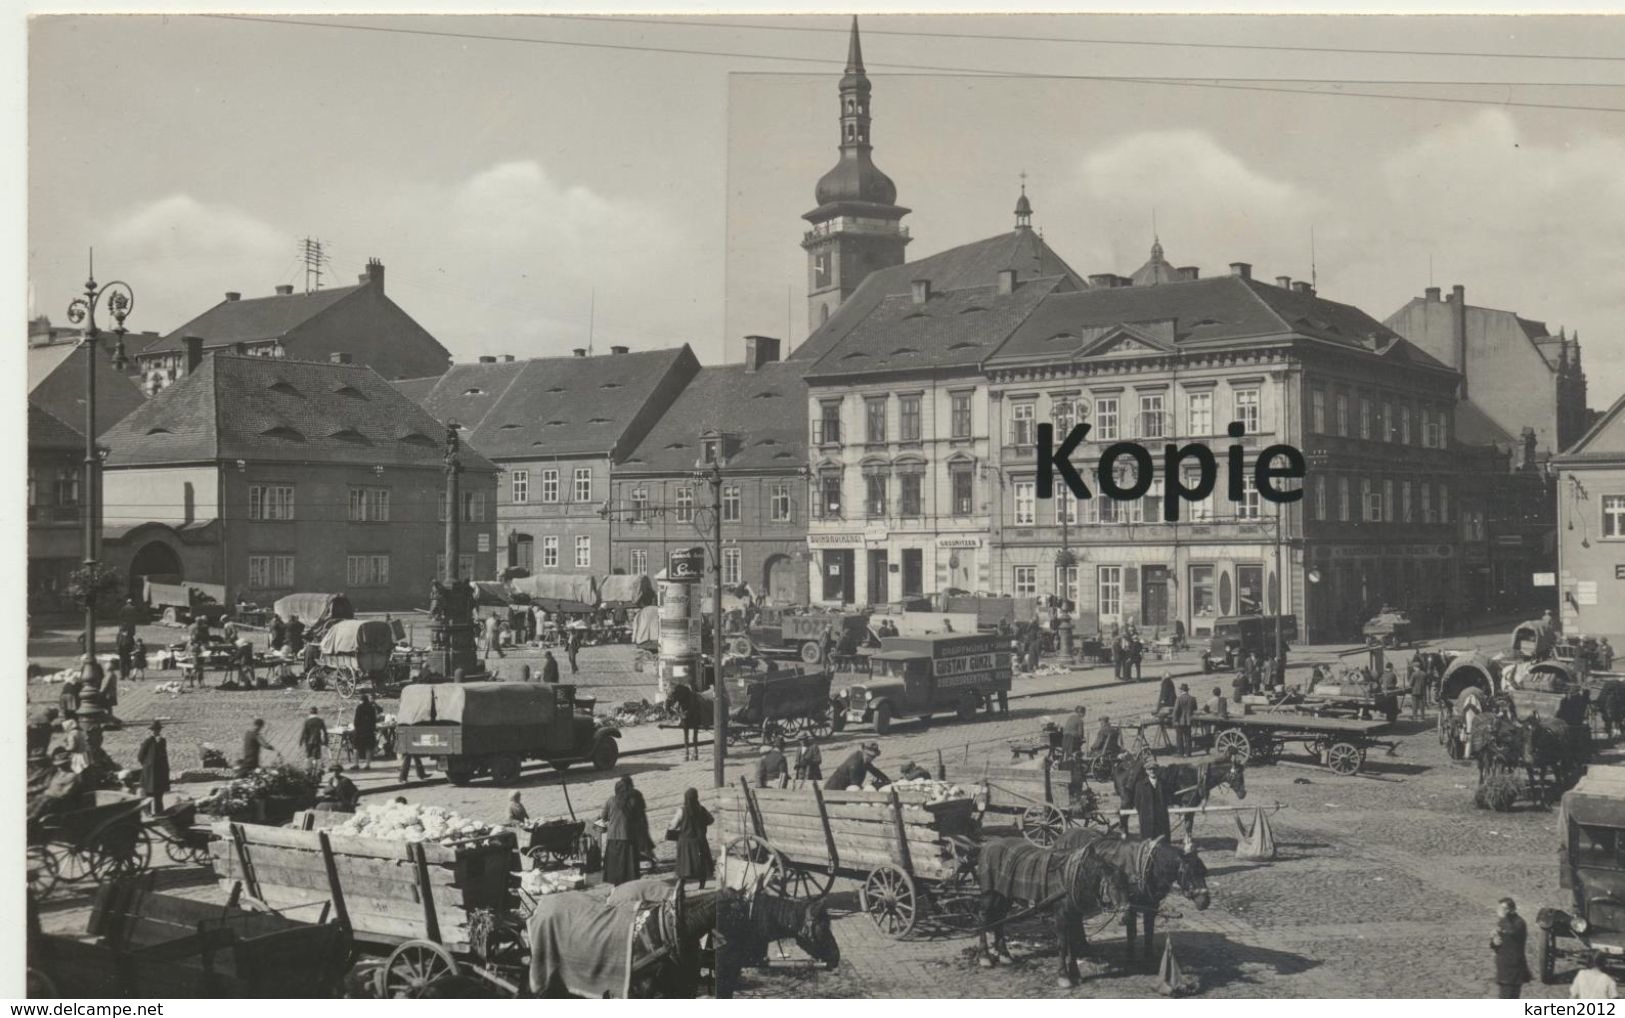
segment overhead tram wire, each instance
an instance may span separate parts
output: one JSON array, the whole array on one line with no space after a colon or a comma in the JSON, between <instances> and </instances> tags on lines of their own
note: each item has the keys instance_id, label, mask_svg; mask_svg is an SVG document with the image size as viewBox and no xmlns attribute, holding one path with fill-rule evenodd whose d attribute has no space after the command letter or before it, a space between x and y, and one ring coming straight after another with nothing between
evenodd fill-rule
<instances>
[{"instance_id":1,"label":"overhead tram wire","mask_svg":"<svg viewBox=\"0 0 1625 1018\"><path fill-rule=\"evenodd\" d=\"M1077 81L1345 98L1356 98L1593 113L1625 113L1625 107L1598 106L1372 92L1281 87L1256 83L1275 79L1244 78L1232 79L1060 74L868 61L868 68L898 69L919 74L947 74L1010 79ZM842 59L565 40L367 25L314 22L305 20L206 13L197 17L264 24L443 38L644 53L653 53L809 64L830 67L845 66ZM1625 87L1625 83L1565 82L1535 83L1507 82L1470 82L1418 80L1277 79L1299 84L1353 85L1417 85L1447 87Z\"/></svg>"},{"instance_id":2,"label":"overhead tram wire","mask_svg":"<svg viewBox=\"0 0 1625 1018\"><path fill-rule=\"evenodd\" d=\"M1271 44L1257 44L1051 36L1047 37L977 33L934 32L866 27L862 30L864 35L891 36L969 41L989 41L1186 48L1374 56L1401 56L1458 58L1625 62L1625 55L1547 54L1510 52L1443 51ZM560 20L613 22L726 30L749 30L806 32L848 35L849 26L829 27L778 23L752 25L729 22L704 22L604 15L548 14L549 18Z\"/></svg>"}]
</instances>

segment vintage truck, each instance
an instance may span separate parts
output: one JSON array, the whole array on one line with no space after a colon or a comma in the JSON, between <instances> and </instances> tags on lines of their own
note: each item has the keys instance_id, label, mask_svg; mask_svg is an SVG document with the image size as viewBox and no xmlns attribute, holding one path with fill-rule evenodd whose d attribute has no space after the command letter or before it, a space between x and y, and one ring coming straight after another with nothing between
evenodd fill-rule
<instances>
[{"instance_id":1,"label":"vintage truck","mask_svg":"<svg viewBox=\"0 0 1625 1018\"><path fill-rule=\"evenodd\" d=\"M588 762L599 771L611 769L619 759L618 728L598 725L590 711L578 710L574 685L509 682L473 682L469 683L416 683L403 687L397 717L397 751L403 754L434 759L452 784L463 785L488 772L497 785L510 785L519 778L522 762L533 759L545 760L561 772L577 762Z\"/></svg>"},{"instance_id":2,"label":"vintage truck","mask_svg":"<svg viewBox=\"0 0 1625 1018\"><path fill-rule=\"evenodd\" d=\"M1268 615L1223 616L1215 620L1209 646L1204 657L1204 671L1213 671L1231 668L1246 653L1250 653L1256 658L1268 658L1274 656L1277 631L1277 616ZM1279 630L1281 639L1288 649L1299 638L1296 615L1279 615Z\"/></svg>"},{"instance_id":3,"label":"vintage truck","mask_svg":"<svg viewBox=\"0 0 1625 1018\"><path fill-rule=\"evenodd\" d=\"M1007 710L1012 678L1012 661L1007 639L994 634L885 637L878 652L871 655L872 676L868 682L850 685L836 699L836 708L847 723L872 722L877 735L887 735L895 718L917 717L926 724L934 714L953 712L962 720L973 720L979 710L991 710L995 703L1001 712Z\"/></svg>"},{"instance_id":4,"label":"vintage truck","mask_svg":"<svg viewBox=\"0 0 1625 1018\"><path fill-rule=\"evenodd\" d=\"M821 612L796 612L766 606L743 631L725 632L729 653L741 657L797 657L808 665L819 665L824 657L823 640L826 630L833 628L838 653L852 653L874 641L869 629L869 616L864 614Z\"/></svg>"},{"instance_id":5,"label":"vintage truck","mask_svg":"<svg viewBox=\"0 0 1625 1018\"><path fill-rule=\"evenodd\" d=\"M1558 960L1570 952L1561 941L1571 939L1578 942L1578 955L1596 951L1612 969L1625 966L1625 766L1592 766L1578 784L1562 796L1558 829L1560 844L1559 885L1572 893L1572 909L1541 908L1536 917L1535 943L1536 971L1542 983L1554 982Z\"/></svg>"},{"instance_id":6,"label":"vintage truck","mask_svg":"<svg viewBox=\"0 0 1625 1018\"><path fill-rule=\"evenodd\" d=\"M219 624L227 613L225 588L221 585L188 581L177 578L147 576L144 581L144 600L151 611L161 616L166 623L181 624L200 616L208 619L211 624Z\"/></svg>"}]
</instances>

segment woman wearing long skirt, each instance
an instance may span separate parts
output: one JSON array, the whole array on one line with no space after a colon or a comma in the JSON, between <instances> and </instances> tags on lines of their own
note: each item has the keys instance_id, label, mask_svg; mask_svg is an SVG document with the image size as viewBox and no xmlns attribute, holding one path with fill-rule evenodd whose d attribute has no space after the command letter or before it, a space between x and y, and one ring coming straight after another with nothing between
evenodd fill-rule
<instances>
[{"instance_id":1,"label":"woman wearing long skirt","mask_svg":"<svg viewBox=\"0 0 1625 1018\"><path fill-rule=\"evenodd\" d=\"M672 819L671 830L675 835L676 847L675 875L679 881L696 880L699 888L704 888L714 872L714 862L708 841L707 831L714 821L713 815L700 803L696 788L691 787L686 790L683 802Z\"/></svg>"},{"instance_id":2,"label":"woman wearing long skirt","mask_svg":"<svg viewBox=\"0 0 1625 1018\"><path fill-rule=\"evenodd\" d=\"M604 806L601 819L605 832L604 859L604 880L613 886L638 879L641 874L640 857L654 849L649 835L645 804L642 795L635 790L630 776L622 776L616 783L613 794Z\"/></svg>"}]
</instances>

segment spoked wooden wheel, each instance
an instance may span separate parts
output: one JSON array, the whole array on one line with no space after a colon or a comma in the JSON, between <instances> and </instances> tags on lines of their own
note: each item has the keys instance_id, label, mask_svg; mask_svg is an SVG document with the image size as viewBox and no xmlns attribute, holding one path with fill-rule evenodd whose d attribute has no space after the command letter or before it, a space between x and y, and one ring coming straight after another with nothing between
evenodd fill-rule
<instances>
[{"instance_id":1,"label":"spoked wooden wheel","mask_svg":"<svg viewBox=\"0 0 1625 1018\"><path fill-rule=\"evenodd\" d=\"M766 880L767 888L782 897L809 902L822 898L828 894L834 882L833 874L797 866L779 866L784 860L781 854L777 856L770 868Z\"/></svg>"},{"instance_id":2,"label":"spoked wooden wheel","mask_svg":"<svg viewBox=\"0 0 1625 1018\"><path fill-rule=\"evenodd\" d=\"M1349 742L1340 742L1332 744L1327 751L1326 764L1330 770L1340 775L1353 775L1359 771L1364 759L1364 751Z\"/></svg>"},{"instance_id":3,"label":"spoked wooden wheel","mask_svg":"<svg viewBox=\"0 0 1625 1018\"><path fill-rule=\"evenodd\" d=\"M28 848L27 857L28 888L38 899L45 899L54 890L59 878L57 859L47 845L35 845Z\"/></svg>"},{"instance_id":4,"label":"spoked wooden wheel","mask_svg":"<svg viewBox=\"0 0 1625 1018\"><path fill-rule=\"evenodd\" d=\"M721 886L742 890L751 890L767 886L775 873L782 875L789 869L781 854L764 840L754 835L743 835L731 841L725 849L722 864Z\"/></svg>"},{"instance_id":5,"label":"spoked wooden wheel","mask_svg":"<svg viewBox=\"0 0 1625 1018\"><path fill-rule=\"evenodd\" d=\"M821 715L811 716L804 719L803 731L810 734L819 739L828 738L835 732L834 723L828 713Z\"/></svg>"},{"instance_id":6,"label":"spoked wooden wheel","mask_svg":"<svg viewBox=\"0 0 1625 1018\"><path fill-rule=\"evenodd\" d=\"M1238 728L1223 730L1214 739L1214 755L1222 757L1227 755L1239 762L1246 763L1252 755L1252 748L1244 731Z\"/></svg>"},{"instance_id":7,"label":"spoked wooden wheel","mask_svg":"<svg viewBox=\"0 0 1625 1018\"><path fill-rule=\"evenodd\" d=\"M451 954L438 944L421 940L412 940L399 945L389 956L378 972L378 997L385 999L416 999L434 982L458 974L458 966Z\"/></svg>"},{"instance_id":8,"label":"spoked wooden wheel","mask_svg":"<svg viewBox=\"0 0 1625 1018\"><path fill-rule=\"evenodd\" d=\"M333 671L331 678L334 690L342 697L347 699L353 697L356 693L359 678L358 673L348 666L341 666Z\"/></svg>"},{"instance_id":9,"label":"spoked wooden wheel","mask_svg":"<svg viewBox=\"0 0 1625 1018\"><path fill-rule=\"evenodd\" d=\"M1034 845L1047 848L1055 844L1067 826L1065 815L1055 806L1048 804L1035 804L1026 808L1021 816L1020 827L1024 838Z\"/></svg>"},{"instance_id":10,"label":"spoked wooden wheel","mask_svg":"<svg viewBox=\"0 0 1625 1018\"><path fill-rule=\"evenodd\" d=\"M894 866L886 865L869 872L859 896L862 906L880 932L892 938L902 938L913 929L919 916L924 910L924 901L912 878L904 871Z\"/></svg>"},{"instance_id":11,"label":"spoked wooden wheel","mask_svg":"<svg viewBox=\"0 0 1625 1018\"><path fill-rule=\"evenodd\" d=\"M98 882L134 876L146 870L151 860L151 840L146 828L137 826L132 833L116 829L101 832L95 836L86 851L91 854L90 868L92 877Z\"/></svg>"}]
</instances>

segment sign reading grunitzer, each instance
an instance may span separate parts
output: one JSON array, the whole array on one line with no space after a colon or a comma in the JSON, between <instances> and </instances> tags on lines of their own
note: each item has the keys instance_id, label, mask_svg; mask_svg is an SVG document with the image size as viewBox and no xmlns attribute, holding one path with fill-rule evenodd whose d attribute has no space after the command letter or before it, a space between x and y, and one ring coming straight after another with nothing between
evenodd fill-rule
<instances>
[{"instance_id":1,"label":"sign reading grunitzer","mask_svg":"<svg viewBox=\"0 0 1625 1018\"><path fill-rule=\"evenodd\" d=\"M1163 519L1174 522L1180 520L1180 502L1198 502L1208 497L1217 486L1219 471L1218 461L1208 444L1164 445ZM1117 442L1102 449L1093 473L1101 493L1117 501L1141 499L1151 487L1155 465L1151 451L1137 443ZM1070 458L1092 429L1089 423L1074 425L1059 448L1054 447L1054 429L1051 423L1039 423L1036 429L1037 476L1036 493L1039 499L1053 498L1057 472L1075 498L1088 499L1094 496ZM1303 453L1293 446L1278 444L1263 448L1252 467L1254 486L1264 500L1280 504L1296 502L1303 498L1302 488L1279 490L1276 480L1303 480L1307 469ZM1245 449L1237 443L1225 449L1227 497L1234 503L1244 499ZM1135 465L1134 482L1126 486L1118 482L1117 465L1124 458ZM1242 422L1231 422L1226 431L1231 438L1242 438L1246 431ZM1186 467L1195 465L1195 486L1185 485Z\"/></svg>"}]
</instances>

